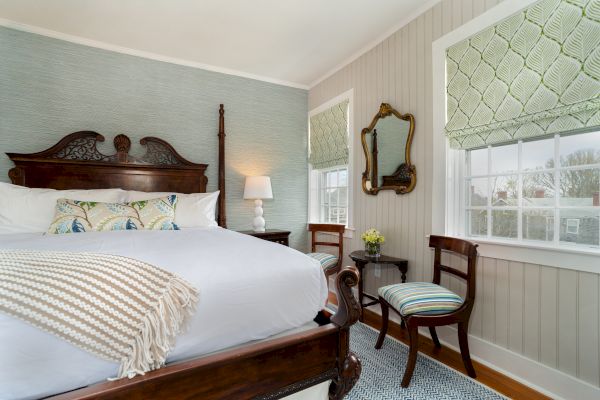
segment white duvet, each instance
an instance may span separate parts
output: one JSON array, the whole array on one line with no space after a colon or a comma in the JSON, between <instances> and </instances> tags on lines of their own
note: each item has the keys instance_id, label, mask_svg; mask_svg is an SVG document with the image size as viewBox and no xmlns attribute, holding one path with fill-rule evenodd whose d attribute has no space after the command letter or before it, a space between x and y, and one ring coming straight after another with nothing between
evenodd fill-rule
<instances>
[{"instance_id":1,"label":"white duvet","mask_svg":"<svg viewBox=\"0 0 600 400\"><path fill-rule=\"evenodd\" d=\"M176 231L131 231L101 232L61 235L24 234L0 235L0 249L87 251L119 255L135 258L176 273L191 283L199 290L200 300L187 332L179 336L167 360L171 362L206 354L250 341L261 339L306 324L323 308L327 298L327 287L324 275L318 262L291 248L220 228L207 228ZM101 359L20 320L0 313L0 399L24 399L44 397L102 381L117 374L118 364Z\"/></svg>"}]
</instances>

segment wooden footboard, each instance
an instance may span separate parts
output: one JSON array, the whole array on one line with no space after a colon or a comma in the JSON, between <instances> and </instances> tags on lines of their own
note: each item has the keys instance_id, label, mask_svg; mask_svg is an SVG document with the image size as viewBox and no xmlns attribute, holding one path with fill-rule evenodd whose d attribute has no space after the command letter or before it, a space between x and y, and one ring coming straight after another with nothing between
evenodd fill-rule
<instances>
[{"instance_id":1,"label":"wooden footboard","mask_svg":"<svg viewBox=\"0 0 600 400\"><path fill-rule=\"evenodd\" d=\"M358 320L361 310L350 288L358 283L358 271L353 267L346 267L338 274L337 281L339 308L330 323L298 333L233 349L212 355L172 364L135 378L101 383L52 397L53 400L92 399L236 399L277 399L326 381L331 380L329 399L341 399L354 386L361 372L360 360L349 350L349 327Z\"/></svg>"}]
</instances>

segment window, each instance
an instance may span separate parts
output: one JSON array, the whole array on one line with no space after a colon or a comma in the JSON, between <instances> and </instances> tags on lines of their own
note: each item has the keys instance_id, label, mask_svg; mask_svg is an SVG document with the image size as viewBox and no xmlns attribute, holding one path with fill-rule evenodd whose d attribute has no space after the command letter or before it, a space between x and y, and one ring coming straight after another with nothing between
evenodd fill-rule
<instances>
[{"instance_id":1,"label":"window","mask_svg":"<svg viewBox=\"0 0 600 400\"><path fill-rule=\"evenodd\" d=\"M539 139L464 151L465 157L465 174L462 180L464 188L464 232L467 237L505 240L519 242L535 242L561 246L600 247L600 131L588 133L566 134Z\"/></svg>"},{"instance_id":2,"label":"window","mask_svg":"<svg viewBox=\"0 0 600 400\"><path fill-rule=\"evenodd\" d=\"M351 191L351 142L349 138L352 121L350 114L352 107L352 91L349 91L322 105L309 113L309 222L320 223L339 223L350 227L351 219L350 205Z\"/></svg>"},{"instance_id":3,"label":"window","mask_svg":"<svg viewBox=\"0 0 600 400\"><path fill-rule=\"evenodd\" d=\"M319 170L319 222L328 223L340 223L346 225L348 220L348 169L346 165L342 167L323 170Z\"/></svg>"}]
</instances>

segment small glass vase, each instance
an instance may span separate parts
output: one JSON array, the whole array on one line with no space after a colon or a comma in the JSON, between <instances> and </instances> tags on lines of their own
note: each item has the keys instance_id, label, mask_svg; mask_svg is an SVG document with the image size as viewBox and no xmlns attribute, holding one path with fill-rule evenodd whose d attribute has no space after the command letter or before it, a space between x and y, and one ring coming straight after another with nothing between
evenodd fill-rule
<instances>
[{"instance_id":1,"label":"small glass vase","mask_svg":"<svg viewBox=\"0 0 600 400\"><path fill-rule=\"evenodd\" d=\"M379 257L381 254L381 244L379 243L371 243L365 242L365 252L367 256L372 257Z\"/></svg>"}]
</instances>

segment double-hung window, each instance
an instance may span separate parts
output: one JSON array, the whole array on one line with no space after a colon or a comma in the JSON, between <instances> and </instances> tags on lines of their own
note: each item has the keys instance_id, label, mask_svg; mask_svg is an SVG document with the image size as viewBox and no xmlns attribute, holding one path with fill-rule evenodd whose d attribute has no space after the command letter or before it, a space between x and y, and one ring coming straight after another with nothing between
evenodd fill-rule
<instances>
[{"instance_id":1,"label":"double-hung window","mask_svg":"<svg viewBox=\"0 0 600 400\"><path fill-rule=\"evenodd\" d=\"M600 247L600 131L575 134L559 134L534 140L468 150L464 151L465 175L462 180L463 198L464 233L466 237L496 239L527 243L538 243L561 246Z\"/></svg>"},{"instance_id":2,"label":"double-hung window","mask_svg":"<svg viewBox=\"0 0 600 400\"><path fill-rule=\"evenodd\" d=\"M351 217L350 210L350 143L349 136L350 128L351 92L348 92L309 112L309 222L320 223L337 223L349 226Z\"/></svg>"}]
</instances>

